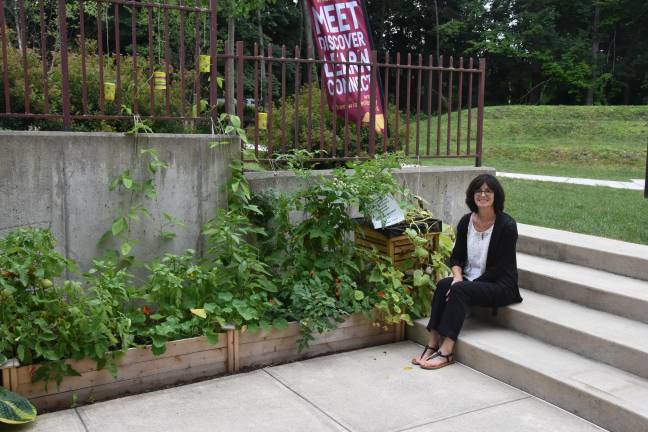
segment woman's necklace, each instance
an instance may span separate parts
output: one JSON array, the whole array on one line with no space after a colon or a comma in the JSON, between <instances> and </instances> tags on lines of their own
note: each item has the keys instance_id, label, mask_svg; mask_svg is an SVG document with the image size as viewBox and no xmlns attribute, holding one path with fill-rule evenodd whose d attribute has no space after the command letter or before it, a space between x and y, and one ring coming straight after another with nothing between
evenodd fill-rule
<instances>
[{"instance_id":1,"label":"woman's necklace","mask_svg":"<svg viewBox=\"0 0 648 432\"><path fill-rule=\"evenodd\" d=\"M483 222L479 217L477 213L473 217L473 223L475 230L482 240L489 234L485 232L492 227L495 221L495 218L490 219Z\"/></svg>"}]
</instances>

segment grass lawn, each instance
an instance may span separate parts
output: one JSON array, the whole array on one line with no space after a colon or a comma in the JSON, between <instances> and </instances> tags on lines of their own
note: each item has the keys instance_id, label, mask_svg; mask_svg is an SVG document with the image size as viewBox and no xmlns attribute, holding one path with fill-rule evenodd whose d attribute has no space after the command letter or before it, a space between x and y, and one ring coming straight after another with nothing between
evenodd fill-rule
<instances>
[{"instance_id":1,"label":"grass lawn","mask_svg":"<svg viewBox=\"0 0 648 432\"><path fill-rule=\"evenodd\" d=\"M506 193L506 211L521 223L541 226L611 238L636 243L648 244L648 199L644 199L641 191L622 190L609 188L531 181L503 178L501 181Z\"/></svg>"},{"instance_id":2,"label":"grass lawn","mask_svg":"<svg viewBox=\"0 0 648 432\"><path fill-rule=\"evenodd\" d=\"M495 167L499 171L617 180L644 178L648 135L648 106L496 106L485 108L484 129L483 166ZM422 162L427 165L473 165L474 159L434 160ZM445 127L448 121L442 116L442 153L445 148ZM422 143L426 140L427 127L426 122L421 122ZM433 118L432 142L436 144L436 124ZM450 149L456 149L456 138L454 132ZM464 110L461 121L465 127L467 114ZM452 120L456 125L456 112ZM465 149L465 136L461 147Z\"/></svg>"}]
</instances>

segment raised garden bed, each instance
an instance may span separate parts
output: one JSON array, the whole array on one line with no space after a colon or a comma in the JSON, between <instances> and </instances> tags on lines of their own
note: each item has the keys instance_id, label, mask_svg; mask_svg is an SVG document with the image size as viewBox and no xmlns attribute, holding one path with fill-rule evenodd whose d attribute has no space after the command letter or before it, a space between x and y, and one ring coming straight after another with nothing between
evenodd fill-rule
<instances>
[{"instance_id":1,"label":"raised garden bed","mask_svg":"<svg viewBox=\"0 0 648 432\"><path fill-rule=\"evenodd\" d=\"M301 359L323 354L384 344L403 339L399 326L377 327L363 315L358 314L350 317L334 331L317 335L308 348L301 352L297 351L296 344L299 334L297 323L290 323L287 329L253 333L231 330L220 335L217 345L208 345L203 337L199 337L169 342L165 354L154 356L150 346L129 349L117 362L118 372L116 379L106 370L97 370L95 362L90 360L70 361L69 364L79 372L82 376L66 376L58 387L55 382L31 382L38 365L21 366L15 359L2 365L2 378L0 383L6 388L26 397L41 411L51 411L68 408L74 403L83 404L129 394L134 394L200 379L238 371L243 367L258 367Z\"/></svg>"},{"instance_id":2,"label":"raised garden bed","mask_svg":"<svg viewBox=\"0 0 648 432\"><path fill-rule=\"evenodd\" d=\"M40 410L49 411L68 408L75 402L81 404L128 394L132 394L233 371L233 345L230 341L234 336L232 332L219 334L219 342L215 345L208 345L203 337L197 337L169 342L165 353L156 357L149 346L130 348L117 362L118 373L116 379L105 369L97 370L95 362L90 360L68 361L82 376L66 376L58 387L55 382L31 382L38 365L19 366L16 360L2 369L2 385L12 391L26 397Z\"/></svg>"}]
</instances>

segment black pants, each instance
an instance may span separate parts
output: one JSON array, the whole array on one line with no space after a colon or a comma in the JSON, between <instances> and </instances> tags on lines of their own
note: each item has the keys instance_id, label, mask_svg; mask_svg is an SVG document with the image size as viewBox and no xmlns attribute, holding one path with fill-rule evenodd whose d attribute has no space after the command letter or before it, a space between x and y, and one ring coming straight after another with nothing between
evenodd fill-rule
<instances>
[{"instance_id":1,"label":"black pants","mask_svg":"<svg viewBox=\"0 0 648 432\"><path fill-rule=\"evenodd\" d=\"M441 335L452 339L456 341L461 330L467 313L470 306L498 307L502 302L503 288L494 283L465 281L451 285L453 279L449 277L439 281L432 300L430 321L427 326L428 331L435 330ZM446 297L449 289L451 294Z\"/></svg>"}]
</instances>

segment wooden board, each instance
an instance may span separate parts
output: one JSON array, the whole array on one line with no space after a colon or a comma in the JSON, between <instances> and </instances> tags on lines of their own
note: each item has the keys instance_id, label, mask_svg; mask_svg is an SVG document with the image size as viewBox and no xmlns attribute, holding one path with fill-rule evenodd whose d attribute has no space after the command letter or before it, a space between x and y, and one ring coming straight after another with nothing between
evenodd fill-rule
<instances>
[{"instance_id":1,"label":"wooden board","mask_svg":"<svg viewBox=\"0 0 648 432\"><path fill-rule=\"evenodd\" d=\"M239 354L240 367L247 367L281 363L324 353L341 351L347 345L353 347L348 349L371 346L394 342L397 330L395 326L390 326L387 331L372 325L372 321L361 314L357 314L350 317L338 326L338 328L330 332L314 335L314 339L305 350L300 353L297 349L297 342L300 337L297 323L290 323L288 329L279 331L261 332L253 334L242 333L240 341ZM345 341L356 341L349 344Z\"/></svg>"},{"instance_id":2,"label":"wooden board","mask_svg":"<svg viewBox=\"0 0 648 432\"><path fill-rule=\"evenodd\" d=\"M203 337L193 338L169 342L165 353L159 356L153 354L150 346L132 348L116 361L118 372L116 379L105 369L97 370L95 362L87 359L67 362L79 372L82 376L66 376L58 387L54 382L32 382L32 377L39 366L33 365L10 368L10 390L29 398L37 408L49 410L69 408L75 394L79 403L113 397L130 392L140 392L188 381L197 377L216 375L227 372L229 363L228 335L221 333L217 344L209 346Z\"/></svg>"}]
</instances>

